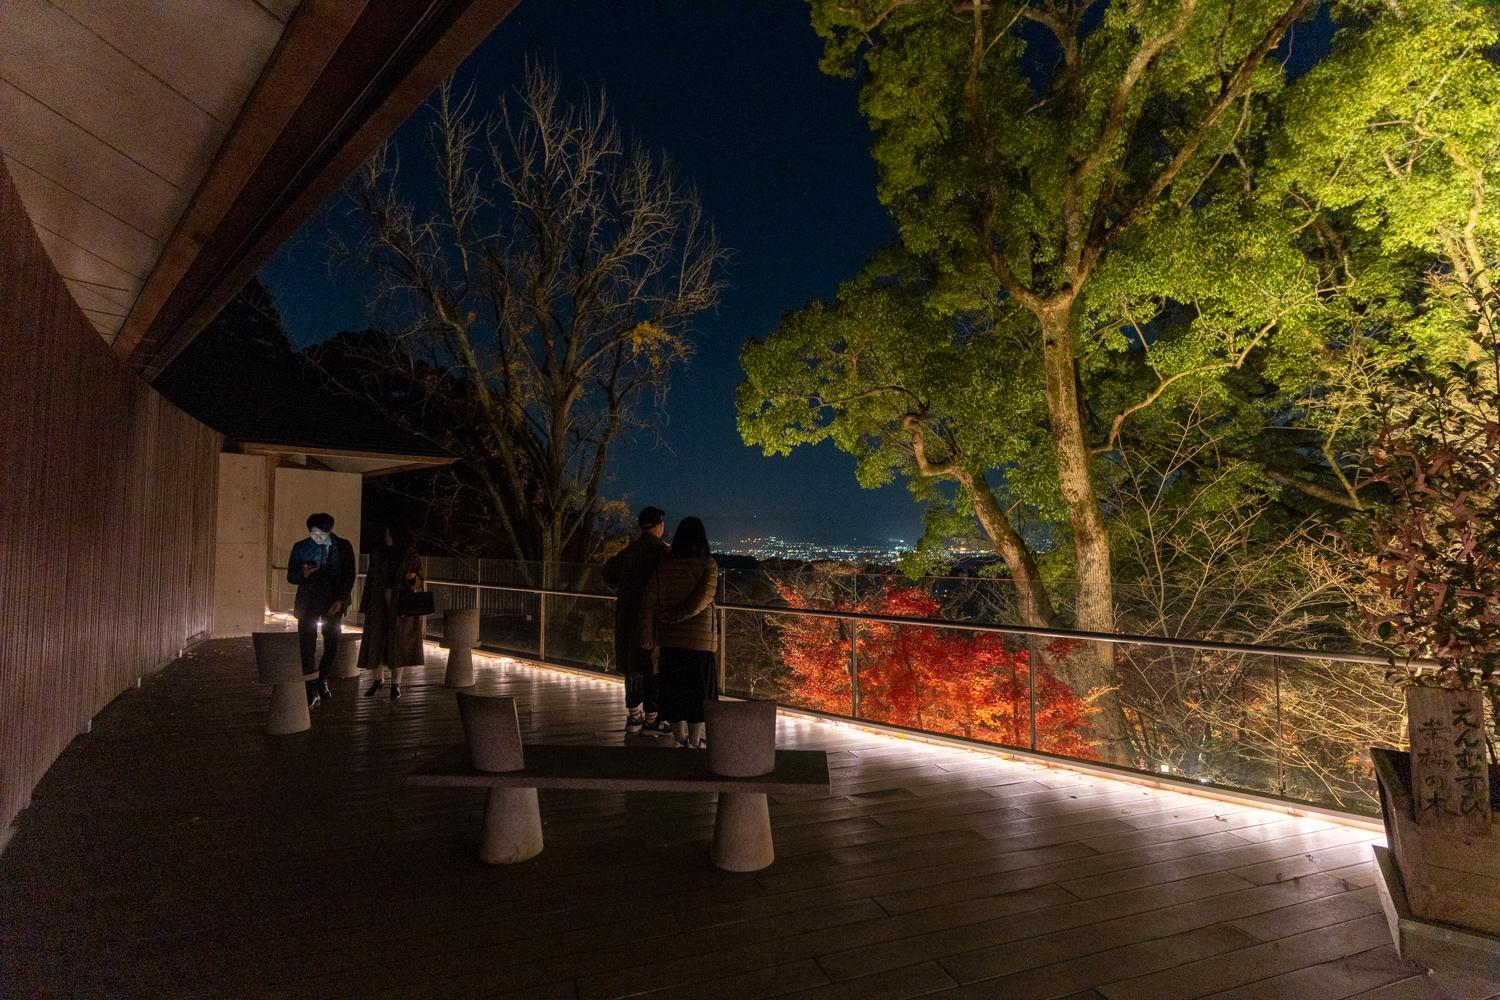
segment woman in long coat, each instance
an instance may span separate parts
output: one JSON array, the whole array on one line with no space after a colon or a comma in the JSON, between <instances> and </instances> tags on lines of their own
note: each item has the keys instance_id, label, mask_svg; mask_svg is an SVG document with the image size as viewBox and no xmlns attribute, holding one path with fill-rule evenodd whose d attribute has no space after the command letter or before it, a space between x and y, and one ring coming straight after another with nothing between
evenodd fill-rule
<instances>
[{"instance_id":1,"label":"woman in long coat","mask_svg":"<svg viewBox=\"0 0 1500 1000\"><path fill-rule=\"evenodd\" d=\"M390 699L401 698L400 684L405 667L424 664L424 616L399 614L399 596L402 591L425 590L425 572L409 528L397 521L386 528L386 544L372 553L359 609L365 617L358 666L372 671L372 682L363 695L371 698L385 685L385 669L390 671Z\"/></svg>"},{"instance_id":2,"label":"woman in long coat","mask_svg":"<svg viewBox=\"0 0 1500 1000\"><path fill-rule=\"evenodd\" d=\"M639 613L639 645L642 650L659 649L660 713L672 721L678 747L705 747L705 702L718 700L715 654L717 647L714 602L717 585L717 564L712 557L704 524L694 516L680 521L670 547L646 587Z\"/></svg>"}]
</instances>

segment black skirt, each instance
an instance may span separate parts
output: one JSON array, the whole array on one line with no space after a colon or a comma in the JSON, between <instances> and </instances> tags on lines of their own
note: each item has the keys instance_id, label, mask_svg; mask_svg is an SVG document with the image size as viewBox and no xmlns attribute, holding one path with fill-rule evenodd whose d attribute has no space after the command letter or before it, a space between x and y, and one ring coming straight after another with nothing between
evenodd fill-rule
<instances>
[{"instance_id":1,"label":"black skirt","mask_svg":"<svg viewBox=\"0 0 1500 1000\"><path fill-rule=\"evenodd\" d=\"M717 700L717 672L715 658L713 651L692 650L674 647L662 647L659 656L660 691L659 712L661 717L672 722L700 723L704 721L704 701Z\"/></svg>"}]
</instances>

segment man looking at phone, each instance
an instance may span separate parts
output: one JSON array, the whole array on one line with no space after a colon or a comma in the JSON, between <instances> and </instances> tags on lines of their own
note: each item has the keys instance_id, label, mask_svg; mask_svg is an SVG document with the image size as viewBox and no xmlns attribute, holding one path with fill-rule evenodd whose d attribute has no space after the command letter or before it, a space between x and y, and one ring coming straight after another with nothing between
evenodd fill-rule
<instances>
[{"instance_id":1,"label":"man looking at phone","mask_svg":"<svg viewBox=\"0 0 1500 1000\"><path fill-rule=\"evenodd\" d=\"M321 700L332 700L326 680L335 660L341 635L343 614L349 605L356 572L356 561L352 546L348 541L333 534L334 518L328 513L314 513L307 518L309 536L294 545L288 560L288 582L297 585L293 614L297 617L303 675L317 673L317 680L307 682L308 707L317 707ZM323 656L316 663L317 639L320 625L324 643Z\"/></svg>"}]
</instances>

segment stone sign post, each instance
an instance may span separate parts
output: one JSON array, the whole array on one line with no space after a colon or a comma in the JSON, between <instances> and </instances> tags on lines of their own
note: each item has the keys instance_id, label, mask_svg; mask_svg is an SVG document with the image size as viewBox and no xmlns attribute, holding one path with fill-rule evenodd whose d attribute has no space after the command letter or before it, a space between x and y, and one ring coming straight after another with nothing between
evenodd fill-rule
<instances>
[{"instance_id":1,"label":"stone sign post","mask_svg":"<svg viewBox=\"0 0 1500 1000\"><path fill-rule=\"evenodd\" d=\"M1489 836L1491 826L1491 807L1484 735L1484 713L1481 692L1411 686L1407 691L1408 727L1414 819L1426 832L1448 834L1465 841Z\"/></svg>"}]
</instances>

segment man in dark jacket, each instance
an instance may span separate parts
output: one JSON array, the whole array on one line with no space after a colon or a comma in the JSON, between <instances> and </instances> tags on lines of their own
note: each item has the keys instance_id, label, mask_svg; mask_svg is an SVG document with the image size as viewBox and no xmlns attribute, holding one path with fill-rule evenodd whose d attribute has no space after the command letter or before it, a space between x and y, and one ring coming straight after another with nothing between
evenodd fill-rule
<instances>
[{"instance_id":1,"label":"man in dark jacket","mask_svg":"<svg viewBox=\"0 0 1500 1000\"><path fill-rule=\"evenodd\" d=\"M308 707L316 707L321 700L332 700L326 680L337 654L342 628L342 618L350 603L357 566L352 544L333 534L334 517L326 513L315 513L307 518L309 537L295 543L288 559L288 582L297 585L294 614L298 621L303 675L317 672L317 681L307 681ZM317 637L320 625L324 642L323 655L316 665Z\"/></svg>"},{"instance_id":2,"label":"man in dark jacket","mask_svg":"<svg viewBox=\"0 0 1500 1000\"><path fill-rule=\"evenodd\" d=\"M658 697L659 685L651 653L641 650L638 638L638 619L642 596L649 581L668 551L668 546L662 539L664 531L664 510L649 506L641 510L638 519L640 535L624 549L607 560L603 568L604 581L616 591L614 645L619 667L625 678L626 734L669 735L673 731L669 721L658 718Z\"/></svg>"}]
</instances>

